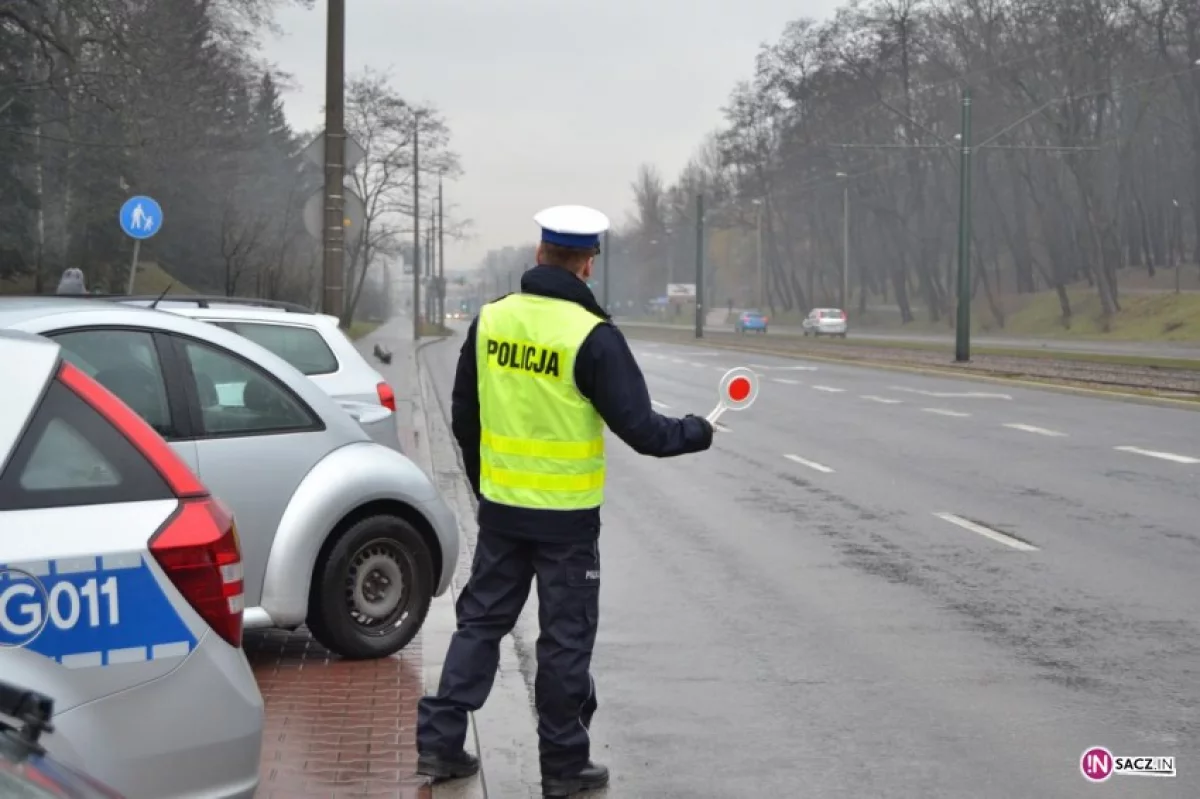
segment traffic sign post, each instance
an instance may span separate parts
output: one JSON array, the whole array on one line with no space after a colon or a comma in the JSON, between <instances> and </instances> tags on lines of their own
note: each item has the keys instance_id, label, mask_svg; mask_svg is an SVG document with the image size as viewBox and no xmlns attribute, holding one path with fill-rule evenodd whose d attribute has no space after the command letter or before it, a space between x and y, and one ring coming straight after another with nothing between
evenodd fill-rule
<instances>
[{"instance_id":1,"label":"traffic sign post","mask_svg":"<svg viewBox=\"0 0 1200 799\"><path fill-rule=\"evenodd\" d=\"M129 276L127 294L133 294L140 251L140 241L154 237L161 228L163 219L162 210L158 203L150 197L140 195L129 198L122 206L119 213L119 223L123 233L135 240Z\"/></svg>"},{"instance_id":2,"label":"traffic sign post","mask_svg":"<svg viewBox=\"0 0 1200 799\"><path fill-rule=\"evenodd\" d=\"M706 418L713 426L726 410L740 411L749 408L756 399L759 385L758 377L751 369L744 367L737 367L726 372L719 383L718 404Z\"/></svg>"}]
</instances>

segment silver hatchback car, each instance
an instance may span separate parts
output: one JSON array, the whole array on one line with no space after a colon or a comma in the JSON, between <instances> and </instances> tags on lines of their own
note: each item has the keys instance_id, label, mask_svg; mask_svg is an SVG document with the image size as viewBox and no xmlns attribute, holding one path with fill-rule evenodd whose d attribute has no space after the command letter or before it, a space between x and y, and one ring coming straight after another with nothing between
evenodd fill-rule
<instances>
[{"instance_id":1,"label":"silver hatchback car","mask_svg":"<svg viewBox=\"0 0 1200 799\"><path fill-rule=\"evenodd\" d=\"M384 378L357 350L340 328L338 317L319 313L292 303L250 298L180 295L157 298L144 297L110 298L119 302L152 307L214 324L248 338L289 362L354 415L375 441L396 448L400 447L396 419L396 393Z\"/></svg>"},{"instance_id":2,"label":"silver hatchback car","mask_svg":"<svg viewBox=\"0 0 1200 799\"><path fill-rule=\"evenodd\" d=\"M195 796L250 799L257 788L265 705L241 647L243 624L243 571L238 532L230 515L155 431L110 392L65 359L59 345L32 335L0 330L0 363L4 364L4 390L0 392L0 665L3 680L54 698L56 713L45 746L55 757L98 778L133 799ZM9 686L3 715L38 715L35 708L16 709ZM26 795L0 788L0 796Z\"/></svg>"},{"instance_id":3,"label":"silver hatchback car","mask_svg":"<svg viewBox=\"0 0 1200 799\"><path fill-rule=\"evenodd\" d=\"M105 386L146 419L234 514L241 534L245 576L245 626L293 628L306 623L319 642L342 656L356 658L386 657L407 645L421 628L432 598L447 591L459 551L458 523L428 475L397 450L376 443L341 406L287 362L241 335L176 314L86 298L0 297L0 326L48 336L63 347L67 359Z\"/></svg>"}]
</instances>

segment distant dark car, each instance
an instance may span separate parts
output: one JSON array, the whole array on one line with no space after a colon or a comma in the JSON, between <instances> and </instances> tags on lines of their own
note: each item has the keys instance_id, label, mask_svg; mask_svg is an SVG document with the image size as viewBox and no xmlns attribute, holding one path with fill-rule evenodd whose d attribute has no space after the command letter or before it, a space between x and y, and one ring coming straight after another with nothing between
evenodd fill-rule
<instances>
[{"instance_id":1,"label":"distant dark car","mask_svg":"<svg viewBox=\"0 0 1200 799\"><path fill-rule=\"evenodd\" d=\"M47 755L40 742L42 734L52 733L53 702L49 697L0 682L0 797L7 799L124 799L122 795L87 776L57 762Z\"/></svg>"},{"instance_id":2,"label":"distant dark car","mask_svg":"<svg viewBox=\"0 0 1200 799\"><path fill-rule=\"evenodd\" d=\"M735 332L744 334L751 331L764 334L768 331L768 317L758 311L743 311L738 317L735 322Z\"/></svg>"}]
</instances>

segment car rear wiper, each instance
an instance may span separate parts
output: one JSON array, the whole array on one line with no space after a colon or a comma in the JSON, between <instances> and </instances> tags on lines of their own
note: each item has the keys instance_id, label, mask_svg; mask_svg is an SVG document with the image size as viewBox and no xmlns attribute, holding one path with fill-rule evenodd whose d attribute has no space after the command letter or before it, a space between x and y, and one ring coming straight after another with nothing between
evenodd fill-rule
<instances>
[{"instance_id":1,"label":"car rear wiper","mask_svg":"<svg viewBox=\"0 0 1200 799\"><path fill-rule=\"evenodd\" d=\"M22 724L18 730L0 721L0 732L24 747L30 754L45 755L45 750L39 742L42 735L53 731L51 720L53 716L54 701L50 697L31 690L21 689L0 681L0 716L6 716Z\"/></svg>"}]
</instances>

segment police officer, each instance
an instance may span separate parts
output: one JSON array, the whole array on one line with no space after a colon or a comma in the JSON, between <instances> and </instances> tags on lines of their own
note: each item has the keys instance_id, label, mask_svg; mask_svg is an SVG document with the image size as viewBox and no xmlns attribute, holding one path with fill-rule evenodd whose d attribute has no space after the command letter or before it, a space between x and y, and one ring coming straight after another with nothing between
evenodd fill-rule
<instances>
[{"instance_id":1,"label":"police officer","mask_svg":"<svg viewBox=\"0 0 1200 799\"><path fill-rule=\"evenodd\" d=\"M668 458L710 448L714 429L703 417L668 418L654 412L644 378L625 340L588 288L600 237L610 224L604 213L582 206L559 206L534 216L542 231L536 265L522 276L520 290L485 305L470 327L460 353L452 399L452 428L479 503L479 530L471 576L457 603L458 625L447 652L437 694L421 699L418 716L419 773L440 780L471 776L479 770L478 760L463 750L469 713L482 707L492 686L499 661L499 641L513 629L536 576L539 602L538 666L535 687L543 796L564 797L608 784L608 768L590 761L589 725L598 703L589 668L597 630L600 569L598 542L605 471L604 425L640 454Z\"/></svg>"}]
</instances>

